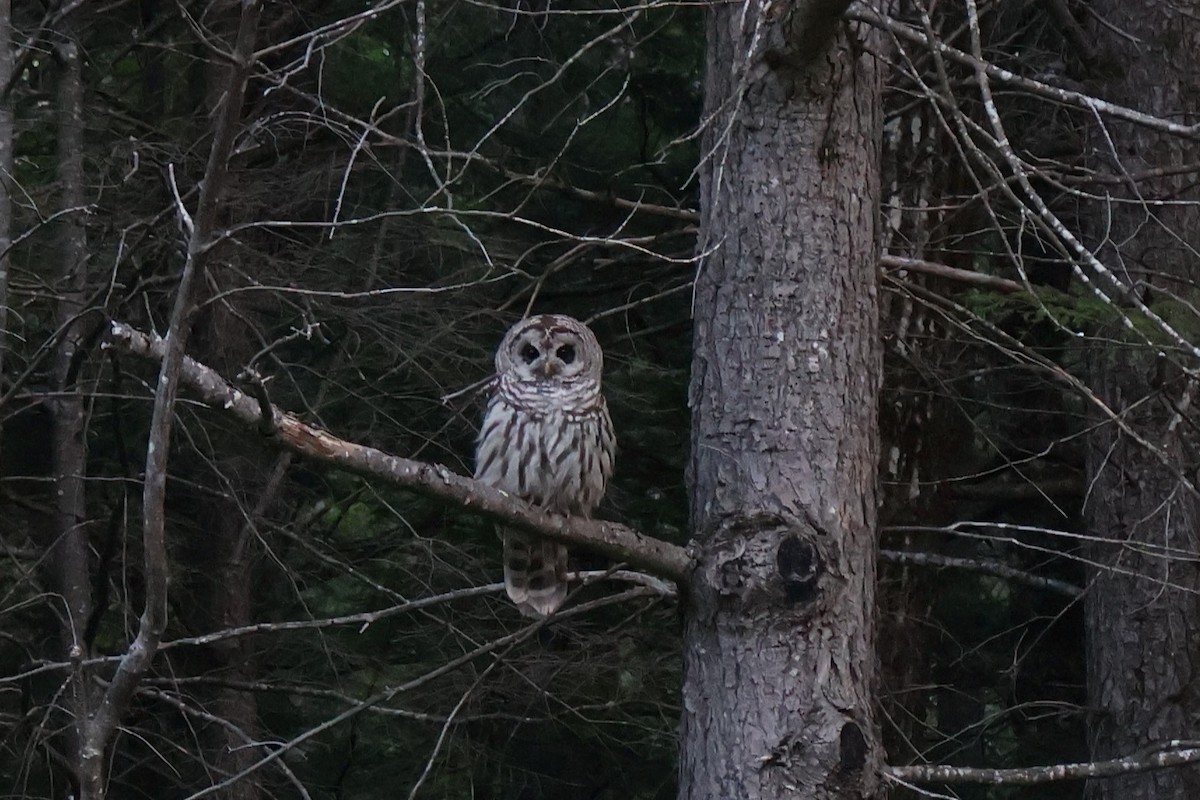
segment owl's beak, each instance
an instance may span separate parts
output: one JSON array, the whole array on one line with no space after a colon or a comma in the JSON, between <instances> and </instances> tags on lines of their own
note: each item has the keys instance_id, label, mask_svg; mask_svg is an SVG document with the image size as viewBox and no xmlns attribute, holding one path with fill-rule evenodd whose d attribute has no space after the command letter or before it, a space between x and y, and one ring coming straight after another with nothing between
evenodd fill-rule
<instances>
[{"instance_id":1,"label":"owl's beak","mask_svg":"<svg viewBox=\"0 0 1200 800\"><path fill-rule=\"evenodd\" d=\"M554 377L558 371L557 362L550 358L546 358L543 363L541 371L546 378Z\"/></svg>"}]
</instances>

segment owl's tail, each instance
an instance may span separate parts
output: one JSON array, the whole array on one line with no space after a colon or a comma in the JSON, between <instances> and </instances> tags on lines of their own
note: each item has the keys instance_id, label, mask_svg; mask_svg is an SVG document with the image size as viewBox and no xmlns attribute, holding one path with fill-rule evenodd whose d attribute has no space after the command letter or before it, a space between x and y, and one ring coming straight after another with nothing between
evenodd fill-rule
<instances>
[{"instance_id":1,"label":"owl's tail","mask_svg":"<svg viewBox=\"0 0 1200 800\"><path fill-rule=\"evenodd\" d=\"M512 529L504 529L503 534L504 583L508 595L524 615L536 618L547 616L561 606L567 594L567 547L559 543Z\"/></svg>"}]
</instances>

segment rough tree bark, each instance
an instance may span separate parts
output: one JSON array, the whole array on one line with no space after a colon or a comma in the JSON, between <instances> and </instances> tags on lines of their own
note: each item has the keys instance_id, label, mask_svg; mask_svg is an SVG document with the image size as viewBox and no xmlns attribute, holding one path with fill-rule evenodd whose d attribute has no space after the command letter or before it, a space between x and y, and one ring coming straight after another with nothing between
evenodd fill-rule
<instances>
[{"instance_id":1,"label":"rough tree bark","mask_svg":"<svg viewBox=\"0 0 1200 800\"><path fill-rule=\"evenodd\" d=\"M1193 423L1179 420L1176 410L1185 409L1197 386L1159 354L1160 347L1142 345L1116 325L1093 350L1092 369L1095 390L1140 435L1162 450L1171 466L1110 424L1099 427L1089 441L1090 494L1086 503L1091 533L1108 541L1097 547L1097 568L1087 595L1089 704L1094 714L1089 738L1093 760L1137 752L1149 744L1175 738L1194 739L1200 706L1200 579L1195 560L1200 544L1200 500L1177 479L1175 466L1193 475L1197 456ZM1105 68L1102 96L1185 125L1196 124L1200 79L1200 26L1193 11L1163 0L1134 4L1100 0L1092 8L1107 23L1094 25ZM1200 232L1200 210L1193 204L1162 205L1154 201L1195 199L1194 174L1190 173L1113 187L1111 201L1098 210L1099 258L1160 312L1177 297L1193 300ZM1114 120L1091 139L1099 168L1121 175L1195 162L1195 144ZM1200 767L1186 767L1088 782L1089 800L1200 798Z\"/></svg>"},{"instance_id":2,"label":"rough tree bark","mask_svg":"<svg viewBox=\"0 0 1200 800\"><path fill-rule=\"evenodd\" d=\"M868 31L823 23L841 4L801 4L779 20L753 3L712 6L708 13L706 121L702 191L703 260L696 283L693 375L690 395L693 411L692 518L699 558L686 611L681 798L855 798L875 796L880 755L873 713L875 683L874 614L877 429L876 409L880 375L877 311L880 85L877 66L861 45Z\"/></svg>"}]
</instances>

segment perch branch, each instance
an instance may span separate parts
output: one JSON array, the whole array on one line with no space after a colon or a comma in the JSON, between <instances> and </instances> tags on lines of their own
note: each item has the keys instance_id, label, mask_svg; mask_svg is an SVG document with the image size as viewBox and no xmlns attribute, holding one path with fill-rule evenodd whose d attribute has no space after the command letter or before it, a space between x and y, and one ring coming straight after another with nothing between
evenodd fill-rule
<instances>
[{"instance_id":1,"label":"perch branch","mask_svg":"<svg viewBox=\"0 0 1200 800\"><path fill-rule=\"evenodd\" d=\"M581 546L677 582L687 580L692 561L684 548L645 535L613 522L556 516L517 499L501 491L452 472L448 468L389 455L377 449L346 441L300 421L294 416L272 407L275 424L274 440L291 451L353 473L377 479L467 508L503 523L562 542ZM265 416L257 400L233 386L212 369L187 357L183 358L178 379L209 406L224 411L248 426L258 427ZM161 360L167 352L167 342L115 321L111 326L107 345L146 359Z\"/></svg>"}]
</instances>

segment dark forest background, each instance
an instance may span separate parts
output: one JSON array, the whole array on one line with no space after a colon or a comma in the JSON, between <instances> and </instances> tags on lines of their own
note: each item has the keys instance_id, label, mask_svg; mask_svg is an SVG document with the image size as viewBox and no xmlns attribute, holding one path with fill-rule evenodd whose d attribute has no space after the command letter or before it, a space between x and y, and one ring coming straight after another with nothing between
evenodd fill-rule
<instances>
[{"instance_id":1,"label":"dark forest background","mask_svg":"<svg viewBox=\"0 0 1200 800\"><path fill-rule=\"evenodd\" d=\"M1195 647L1194 427L1195 258L1195 74L1185 75L1187 38L1171 39L1156 77L1176 95L1140 91L1154 46L1108 2L982 2L974 30L962 3L899 3L885 20L855 3L843 25L884 27L886 75L880 282L884 347L879 612L880 717L889 763L1016 767L1109 757L1097 743L1115 718L1095 703L1106 635L1124 648ZM187 345L187 355L338 437L468 474L495 343L526 312L567 312L590 323L606 352L605 387L619 441L616 476L599 515L677 545L688 544L688 392L699 197L704 65L704 9L697 4L294 0L264 5ZM182 390L176 410L165 502L170 582L164 643L117 729L106 765L112 797L673 798L676 788L681 616L673 596L624 597L611 581L583 585L572 601L597 605L495 646L528 626L499 591L500 551L490 520L301 458ZM3 27L0 250L8 271L0 286L0 793L13 797L70 797L78 715L136 634L143 605L142 480L158 365L105 345L111 320L165 334L203 193L218 107L229 84L242 5L222 0L17 1ZM1153 654L1133 667L1149 718L1193 720L1190 667L1158 683ZM950 796L1080 798L1079 782L1029 787L957 786ZM1165 723L1121 718L1131 746L1184 735ZM1104 470L1132 437L1149 453L1110 482ZM1148 122L1099 113L1077 98L1095 96L1145 111ZM982 63L1013 74L986 99L970 88ZM574 549L573 566L603 571L609 560ZM1133 601L1088 612L1089 592ZM1070 244L1074 240L1109 266L1113 283Z\"/></svg>"}]
</instances>

